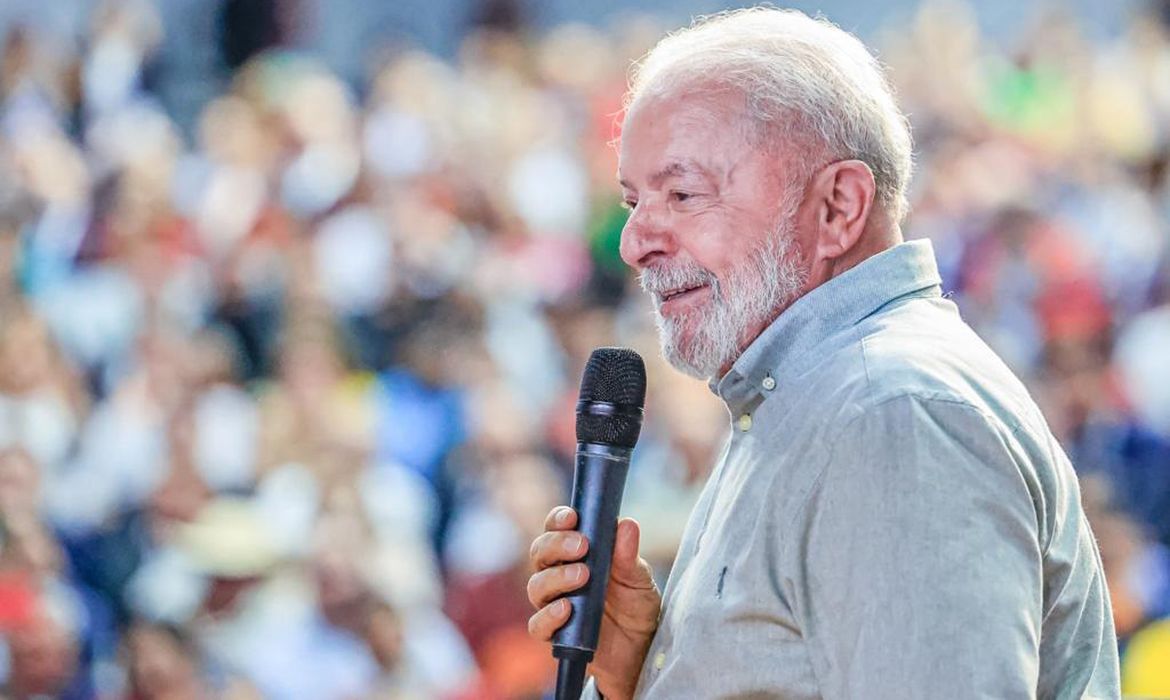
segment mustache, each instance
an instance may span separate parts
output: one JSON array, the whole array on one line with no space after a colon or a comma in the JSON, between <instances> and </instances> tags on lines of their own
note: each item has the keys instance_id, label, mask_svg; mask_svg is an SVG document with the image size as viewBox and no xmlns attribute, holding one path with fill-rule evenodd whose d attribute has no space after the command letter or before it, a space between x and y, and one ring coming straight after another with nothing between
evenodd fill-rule
<instances>
[{"instance_id":1,"label":"mustache","mask_svg":"<svg viewBox=\"0 0 1170 700\"><path fill-rule=\"evenodd\" d=\"M710 285L717 295L719 290L719 283L715 274L694 262L688 262L675 265L660 264L643 269L639 276L639 282L643 291L656 297L677 289L705 285Z\"/></svg>"}]
</instances>

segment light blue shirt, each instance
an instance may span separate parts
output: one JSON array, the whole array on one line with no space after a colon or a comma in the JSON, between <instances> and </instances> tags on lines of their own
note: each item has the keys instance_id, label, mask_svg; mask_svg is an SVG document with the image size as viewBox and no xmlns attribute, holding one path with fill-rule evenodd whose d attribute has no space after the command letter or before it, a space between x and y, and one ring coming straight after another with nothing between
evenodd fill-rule
<instances>
[{"instance_id":1,"label":"light blue shirt","mask_svg":"<svg viewBox=\"0 0 1170 700\"><path fill-rule=\"evenodd\" d=\"M968 698L1114 698L1120 695L1116 639L1099 553L1082 509L1074 470L1023 385L961 319L954 304L942 297L931 243L914 240L878 254L799 299L750 345L726 375L711 385L730 411L731 436L690 518L666 589L660 624L639 679L637 697L648 700L690 698L918 698L933 700Z\"/></svg>"}]
</instances>

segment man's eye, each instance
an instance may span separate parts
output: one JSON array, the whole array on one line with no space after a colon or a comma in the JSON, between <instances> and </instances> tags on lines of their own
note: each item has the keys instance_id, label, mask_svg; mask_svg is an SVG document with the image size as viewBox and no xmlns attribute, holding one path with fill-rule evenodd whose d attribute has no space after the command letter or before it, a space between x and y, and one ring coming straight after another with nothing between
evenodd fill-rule
<instances>
[{"instance_id":1,"label":"man's eye","mask_svg":"<svg viewBox=\"0 0 1170 700\"><path fill-rule=\"evenodd\" d=\"M671 198L675 201L680 202L684 202L691 198L693 195L690 193L678 191L671 191Z\"/></svg>"},{"instance_id":2,"label":"man's eye","mask_svg":"<svg viewBox=\"0 0 1170 700\"><path fill-rule=\"evenodd\" d=\"M637 201L631 200L624 200L622 203L622 207L628 210L633 210L637 205Z\"/></svg>"}]
</instances>

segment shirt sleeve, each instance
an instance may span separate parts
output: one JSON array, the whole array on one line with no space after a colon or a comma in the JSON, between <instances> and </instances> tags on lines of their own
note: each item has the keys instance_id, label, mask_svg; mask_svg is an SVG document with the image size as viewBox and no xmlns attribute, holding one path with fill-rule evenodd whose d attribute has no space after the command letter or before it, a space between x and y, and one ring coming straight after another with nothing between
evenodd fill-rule
<instances>
[{"instance_id":1,"label":"shirt sleeve","mask_svg":"<svg viewBox=\"0 0 1170 700\"><path fill-rule=\"evenodd\" d=\"M809 644L814 669L825 698L1034 698L1038 680L1043 579L1037 510L1020 466L1021 453L1007 429L967 403L902 395L870 408L845 428L802 512L797 555L802 574L792 588Z\"/></svg>"}]
</instances>

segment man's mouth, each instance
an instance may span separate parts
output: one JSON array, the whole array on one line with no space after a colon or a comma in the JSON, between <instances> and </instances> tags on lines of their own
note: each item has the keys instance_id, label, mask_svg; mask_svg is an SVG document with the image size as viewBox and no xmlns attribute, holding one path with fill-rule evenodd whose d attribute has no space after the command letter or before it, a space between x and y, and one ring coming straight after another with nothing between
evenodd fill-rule
<instances>
[{"instance_id":1,"label":"man's mouth","mask_svg":"<svg viewBox=\"0 0 1170 700\"><path fill-rule=\"evenodd\" d=\"M709 285L705 283L692 284L678 287L662 292L658 295L660 303L665 303L673 300L680 299L699 291L706 289Z\"/></svg>"}]
</instances>

